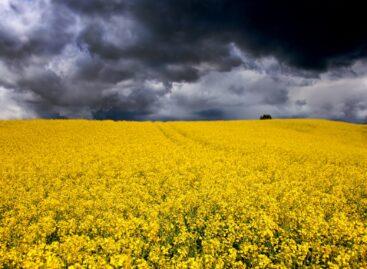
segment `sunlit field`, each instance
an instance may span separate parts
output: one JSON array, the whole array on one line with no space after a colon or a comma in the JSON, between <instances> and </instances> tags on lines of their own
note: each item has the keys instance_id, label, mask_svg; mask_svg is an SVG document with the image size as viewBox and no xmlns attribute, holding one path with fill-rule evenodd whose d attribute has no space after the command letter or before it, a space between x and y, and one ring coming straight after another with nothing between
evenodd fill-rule
<instances>
[{"instance_id":1,"label":"sunlit field","mask_svg":"<svg viewBox=\"0 0 367 269\"><path fill-rule=\"evenodd\" d=\"M0 268L70 267L110 268L248 268L350 267L367 268L367 126L321 120L293 120L198 122L131 122L60 120L33 120L29 121L0 121Z\"/></svg>"}]
</instances>

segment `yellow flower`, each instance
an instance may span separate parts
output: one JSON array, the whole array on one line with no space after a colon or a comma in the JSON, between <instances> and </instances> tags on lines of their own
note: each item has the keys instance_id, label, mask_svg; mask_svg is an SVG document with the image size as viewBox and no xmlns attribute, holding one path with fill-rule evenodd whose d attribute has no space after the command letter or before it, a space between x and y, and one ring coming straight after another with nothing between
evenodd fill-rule
<instances>
[{"instance_id":1,"label":"yellow flower","mask_svg":"<svg viewBox=\"0 0 367 269\"><path fill-rule=\"evenodd\" d=\"M212 122L125 122L69 120L31 120L27 121L0 121L0 268L288 268L356 268L367 268L367 131L366 126L321 120L224 121Z\"/></svg>"}]
</instances>

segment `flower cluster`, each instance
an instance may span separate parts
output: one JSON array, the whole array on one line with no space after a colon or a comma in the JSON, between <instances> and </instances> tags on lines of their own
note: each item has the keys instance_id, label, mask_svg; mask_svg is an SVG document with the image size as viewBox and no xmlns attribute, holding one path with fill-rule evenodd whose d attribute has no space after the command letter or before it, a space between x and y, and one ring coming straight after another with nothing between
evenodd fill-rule
<instances>
[{"instance_id":1,"label":"flower cluster","mask_svg":"<svg viewBox=\"0 0 367 269\"><path fill-rule=\"evenodd\" d=\"M0 268L238 268L367 267L367 126L318 120L229 121L225 122L126 122L67 120L33 120L29 121L0 121Z\"/></svg>"}]
</instances>

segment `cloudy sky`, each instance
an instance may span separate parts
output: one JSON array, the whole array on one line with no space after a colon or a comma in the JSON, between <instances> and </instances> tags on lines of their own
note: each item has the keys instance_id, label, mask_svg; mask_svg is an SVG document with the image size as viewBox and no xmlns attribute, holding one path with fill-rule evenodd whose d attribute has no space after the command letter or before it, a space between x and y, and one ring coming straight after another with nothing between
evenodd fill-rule
<instances>
[{"instance_id":1,"label":"cloudy sky","mask_svg":"<svg viewBox=\"0 0 367 269\"><path fill-rule=\"evenodd\" d=\"M260 114L269 113L276 117L318 117L361 122L367 122L367 31L365 25L365 9L356 1L274 0L79 0L0 0L0 119L23 118L81 118L137 120L218 119L258 118Z\"/></svg>"}]
</instances>

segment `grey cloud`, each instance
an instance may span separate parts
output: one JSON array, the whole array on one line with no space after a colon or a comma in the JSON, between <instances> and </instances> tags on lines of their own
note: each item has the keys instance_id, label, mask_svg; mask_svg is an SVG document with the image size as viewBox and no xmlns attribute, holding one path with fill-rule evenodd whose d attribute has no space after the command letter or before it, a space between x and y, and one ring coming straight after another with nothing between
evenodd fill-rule
<instances>
[{"instance_id":1,"label":"grey cloud","mask_svg":"<svg viewBox=\"0 0 367 269\"><path fill-rule=\"evenodd\" d=\"M297 106L301 107L306 105L307 104L306 100L296 100L295 103Z\"/></svg>"},{"instance_id":2,"label":"grey cloud","mask_svg":"<svg viewBox=\"0 0 367 269\"><path fill-rule=\"evenodd\" d=\"M200 118L202 118L212 120L223 119L225 118L225 114L223 110L219 109L208 109L204 110L201 110L193 113L195 114Z\"/></svg>"},{"instance_id":3,"label":"grey cloud","mask_svg":"<svg viewBox=\"0 0 367 269\"><path fill-rule=\"evenodd\" d=\"M72 10L85 15L97 15L108 16L112 14L119 14L125 10L129 6L129 2L125 0L108 0L110 1L102 0L80 0L76 1L72 0L56 0L54 1L60 5L64 5L68 7Z\"/></svg>"},{"instance_id":4,"label":"grey cloud","mask_svg":"<svg viewBox=\"0 0 367 269\"><path fill-rule=\"evenodd\" d=\"M245 70L244 68L238 68L231 72L212 72L202 77L196 82L174 85L168 97L162 100L164 109L158 111L158 115L167 116L167 106L169 114L180 114L181 118L208 119L246 118L257 117L263 113L271 112L276 113L284 113L289 101L288 98L289 82L284 77L278 80L274 80L266 74L260 74L256 71Z\"/></svg>"},{"instance_id":5,"label":"grey cloud","mask_svg":"<svg viewBox=\"0 0 367 269\"><path fill-rule=\"evenodd\" d=\"M231 72L225 73L216 72L203 76L199 81L188 84L183 84L174 86L168 98L161 100L163 109L157 112L158 116L165 117L172 114L177 115L184 119L189 118L197 119L216 118L258 118L261 114L268 113L276 117L316 117L363 122L367 121L367 77L337 79L333 78L321 80L310 79L306 83L304 78L294 78L290 80L288 76L279 75L276 80L266 74L260 74L256 71L252 71L239 68Z\"/></svg>"},{"instance_id":6,"label":"grey cloud","mask_svg":"<svg viewBox=\"0 0 367 269\"><path fill-rule=\"evenodd\" d=\"M229 92L240 96L241 95L245 92L245 90L244 86L238 85L230 85L228 89Z\"/></svg>"},{"instance_id":7,"label":"grey cloud","mask_svg":"<svg viewBox=\"0 0 367 269\"><path fill-rule=\"evenodd\" d=\"M72 41L73 35L71 28L75 22L74 17L63 10L59 10L51 5L42 10L40 10L38 15L42 17L42 22L40 22L32 28L21 34L18 33L9 27L5 21L0 22L0 56L5 59L22 61L26 58L34 56L52 56L61 52L66 45ZM14 16L19 16L21 21L21 17L26 15L26 11L21 12L13 5ZM24 25L24 29L28 26Z\"/></svg>"},{"instance_id":8,"label":"grey cloud","mask_svg":"<svg viewBox=\"0 0 367 269\"><path fill-rule=\"evenodd\" d=\"M285 104L288 100L288 90L286 89L278 89L280 90L275 90L267 92L266 95L263 100L265 104L274 105L280 105Z\"/></svg>"},{"instance_id":9,"label":"grey cloud","mask_svg":"<svg viewBox=\"0 0 367 269\"><path fill-rule=\"evenodd\" d=\"M348 99L344 102L343 107L343 114L344 114L342 118L343 120L354 119L358 119L363 122L367 122L367 102L362 100L356 99ZM360 115L360 114L363 110L364 111L364 115Z\"/></svg>"},{"instance_id":10,"label":"grey cloud","mask_svg":"<svg viewBox=\"0 0 367 269\"><path fill-rule=\"evenodd\" d=\"M296 105L295 112L306 115L310 117L321 117L361 122L367 122L367 75L356 78L354 77L349 77L336 79L332 77L327 79L319 80L307 86L295 86L289 91L290 95L290 100L294 100ZM302 103L298 102L302 99Z\"/></svg>"},{"instance_id":11,"label":"grey cloud","mask_svg":"<svg viewBox=\"0 0 367 269\"><path fill-rule=\"evenodd\" d=\"M362 19L358 16L340 26L339 15L343 13L341 6L336 4L336 14L330 14L328 6L321 3L311 23L306 17L316 4L303 1L297 4L290 1L280 3L264 0L253 3L249 1L206 0L202 1L100 0L34 0L30 1L6 0L0 4L0 63L0 86L8 91L4 98L14 107L23 107L19 113L15 109L0 110L6 116L12 110L17 115L36 115L42 117L73 117L127 119L206 119L255 117L263 113L271 113L277 116L292 115L303 115L360 120L364 118L366 101L364 78L367 73L365 58L366 41L364 28L356 24L354 33L348 29ZM326 29L323 22L322 11L330 22L330 29ZM355 8L348 4L345 9L350 12ZM345 38L339 38L341 32ZM33 98L22 98L29 95Z\"/></svg>"},{"instance_id":12,"label":"grey cloud","mask_svg":"<svg viewBox=\"0 0 367 269\"><path fill-rule=\"evenodd\" d=\"M32 118L37 116L32 111L32 110L27 107L26 102L32 97L25 94L19 93L11 89L0 87L0 120L7 119L13 119Z\"/></svg>"}]
</instances>

